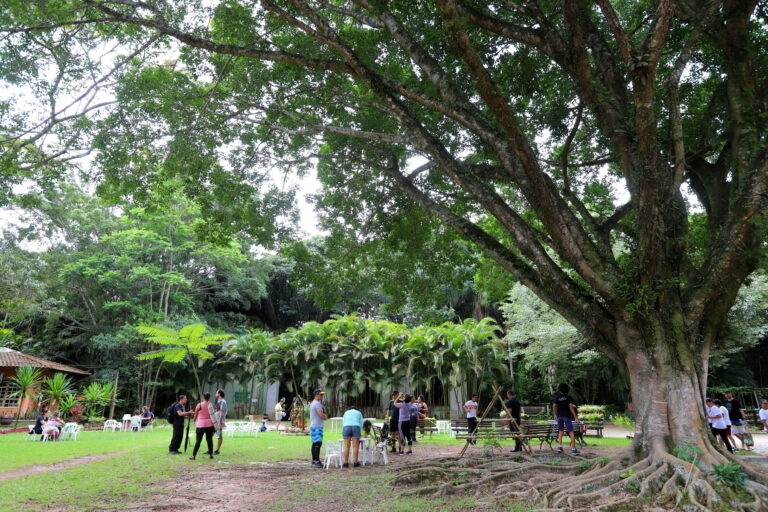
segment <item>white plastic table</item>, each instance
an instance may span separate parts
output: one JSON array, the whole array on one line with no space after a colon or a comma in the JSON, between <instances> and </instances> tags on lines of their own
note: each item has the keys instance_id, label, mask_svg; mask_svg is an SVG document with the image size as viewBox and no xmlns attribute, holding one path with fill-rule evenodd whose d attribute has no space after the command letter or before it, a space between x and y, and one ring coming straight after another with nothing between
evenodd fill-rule
<instances>
[{"instance_id":1,"label":"white plastic table","mask_svg":"<svg viewBox=\"0 0 768 512\"><path fill-rule=\"evenodd\" d=\"M371 438L361 437L360 440L359 451L360 463L363 465L369 464L373 464L373 457L372 450L375 446ZM345 439L341 438L336 441L342 446L343 451L343 443ZM351 445L350 448L351 451Z\"/></svg>"},{"instance_id":2,"label":"white plastic table","mask_svg":"<svg viewBox=\"0 0 768 512\"><path fill-rule=\"evenodd\" d=\"M451 422L447 420L437 420L436 422L436 426L438 430L438 433L451 433L450 426Z\"/></svg>"},{"instance_id":3,"label":"white plastic table","mask_svg":"<svg viewBox=\"0 0 768 512\"><path fill-rule=\"evenodd\" d=\"M327 420L328 422L328 431L331 432L341 432L342 418L343 417L332 417Z\"/></svg>"}]
</instances>

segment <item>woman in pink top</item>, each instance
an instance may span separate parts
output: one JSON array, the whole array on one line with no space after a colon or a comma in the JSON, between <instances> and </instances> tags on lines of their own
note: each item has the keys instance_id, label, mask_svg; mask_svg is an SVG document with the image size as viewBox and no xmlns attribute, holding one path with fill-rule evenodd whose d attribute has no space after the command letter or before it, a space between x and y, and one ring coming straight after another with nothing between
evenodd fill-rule
<instances>
[{"instance_id":1,"label":"woman in pink top","mask_svg":"<svg viewBox=\"0 0 768 512\"><path fill-rule=\"evenodd\" d=\"M199 449L204 435L208 446L208 454L210 459L213 459L213 435L216 429L214 425L214 408L210 401L210 393L206 392L203 395L203 401L197 405L194 411L194 417L196 428L196 440L192 455L189 460L194 460Z\"/></svg>"}]
</instances>

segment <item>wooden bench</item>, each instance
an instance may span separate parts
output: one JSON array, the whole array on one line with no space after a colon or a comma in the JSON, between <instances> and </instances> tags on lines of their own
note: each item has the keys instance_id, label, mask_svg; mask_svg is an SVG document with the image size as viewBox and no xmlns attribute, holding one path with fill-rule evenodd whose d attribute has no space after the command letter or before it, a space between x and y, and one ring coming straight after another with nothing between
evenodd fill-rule
<instances>
[{"instance_id":1,"label":"wooden bench","mask_svg":"<svg viewBox=\"0 0 768 512\"><path fill-rule=\"evenodd\" d=\"M603 432L604 426L602 421L597 422L586 422L586 429L587 433L592 430L595 431L594 437L603 438Z\"/></svg>"},{"instance_id":2,"label":"wooden bench","mask_svg":"<svg viewBox=\"0 0 768 512\"><path fill-rule=\"evenodd\" d=\"M416 430L422 435L427 432L431 435L439 430L436 425L436 419L424 419L417 419L417 425Z\"/></svg>"},{"instance_id":3,"label":"wooden bench","mask_svg":"<svg viewBox=\"0 0 768 512\"><path fill-rule=\"evenodd\" d=\"M478 423L475 433L469 433L468 425L466 419L453 421L451 425L451 429L455 434L455 438L469 440L481 440L485 437L491 437L505 439L516 439L521 438L521 433L510 431L508 419L487 418Z\"/></svg>"}]
</instances>

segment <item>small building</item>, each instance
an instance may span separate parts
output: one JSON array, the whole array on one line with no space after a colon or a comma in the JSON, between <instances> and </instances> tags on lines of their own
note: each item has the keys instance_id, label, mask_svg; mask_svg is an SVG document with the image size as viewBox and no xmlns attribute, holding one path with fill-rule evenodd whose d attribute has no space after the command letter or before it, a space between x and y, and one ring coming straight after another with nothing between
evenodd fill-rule
<instances>
[{"instance_id":1,"label":"small building","mask_svg":"<svg viewBox=\"0 0 768 512\"><path fill-rule=\"evenodd\" d=\"M19 367L28 366L35 368L40 368L43 378L49 377L56 373L62 373L69 374L77 378L89 376L89 372L69 366L33 356L5 347L0 347L0 417L15 416L19 411L19 397L11 395L17 390L10 379L14 377ZM21 415L34 409L37 403L25 398L22 402Z\"/></svg>"}]
</instances>

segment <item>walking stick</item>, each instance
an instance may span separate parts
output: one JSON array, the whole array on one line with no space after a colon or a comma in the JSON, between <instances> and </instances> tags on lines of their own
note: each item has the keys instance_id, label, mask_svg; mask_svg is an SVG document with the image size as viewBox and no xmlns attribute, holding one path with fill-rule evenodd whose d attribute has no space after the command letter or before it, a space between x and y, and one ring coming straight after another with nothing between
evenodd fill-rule
<instances>
[{"instance_id":1,"label":"walking stick","mask_svg":"<svg viewBox=\"0 0 768 512\"><path fill-rule=\"evenodd\" d=\"M187 451L188 446L189 442L189 433L191 421L191 417L187 417L187 424L185 438L184 449L184 453L188 452Z\"/></svg>"}]
</instances>

